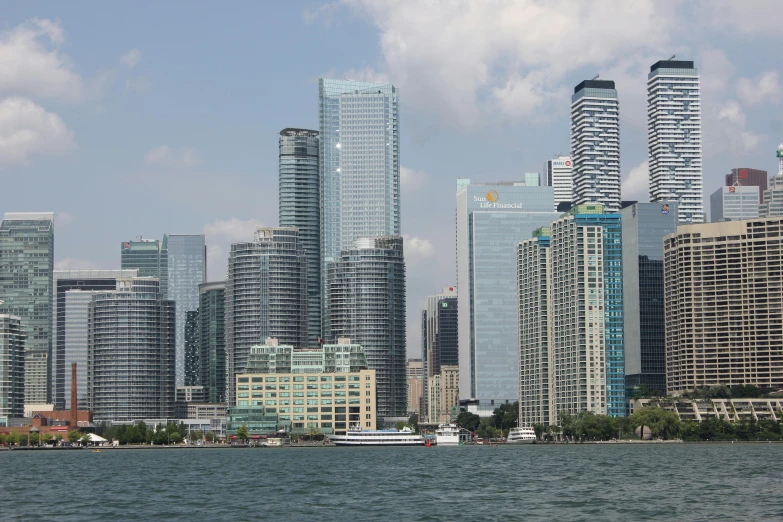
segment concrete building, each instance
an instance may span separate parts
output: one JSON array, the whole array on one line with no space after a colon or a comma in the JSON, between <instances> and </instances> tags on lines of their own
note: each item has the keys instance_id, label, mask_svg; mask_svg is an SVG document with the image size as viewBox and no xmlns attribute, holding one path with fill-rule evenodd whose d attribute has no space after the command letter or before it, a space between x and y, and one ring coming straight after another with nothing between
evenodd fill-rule
<instances>
[{"instance_id":1,"label":"concrete building","mask_svg":"<svg viewBox=\"0 0 783 522\"><path fill-rule=\"evenodd\" d=\"M225 281L205 283L199 286L199 311L198 315L199 325L198 338L200 383L206 390L208 403L226 403L227 377L225 333Z\"/></svg>"},{"instance_id":2,"label":"concrete building","mask_svg":"<svg viewBox=\"0 0 783 522\"><path fill-rule=\"evenodd\" d=\"M430 379L439 374L442 365L459 366L458 317L458 308L457 289L454 285L444 288L437 294L426 297L426 309L422 311L422 353L423 375L422 406L420 416L421 420L427 418L429 407L429 397L428 388Z\"/></svg>"},{"instance_id":3,"label":"concrete building","mask_svg":"<svg viewBox=\"0 0 783 522\"><path fill-rule=\"evenodd\" d=\"M406 366L407 396L407 411L408 415L419 415L421 419L423 399L424 380L423 375L423 364L421 359L408 359Z\"/></svg>"},{"instance_id":4,"label":"concrete building","mask_svg":"<svg viewBox=\"0 0 783 522\"><path fill-rule=\"evenodd\" d=\"M121 243L121 269L133 269L137 270L138 277L154 277L160 281L160 292L165 300L168 295L168 237L165 233L162 240L155 240L138 237L136 241L125 241Z\"/></svg>"},{"instance_id":5,"label":"concrete building","mask_svg":"<svg viewBox=\"0 0 783 522\"><path fill-rule=\"evenodd\" d=\"M545 163L542 185L553 187L554 193L554 210L557 210L559 204L572 201L573 189L573 167L571 157L558 154Z\"/></svg>"},{"instance_id":6,"label":"concrete building","mask_svg":"<svg viewBox=\"0 0 783 522\"><path fill-rule=\"evenodd\" d=\"M12 315L20 318L22 327L26 333L25 354L25 404L48 404L51 375L53 272L54 244L54 213L39 212L35 213L6 213L0 225L0 301L0 314Z\"/></svg>"},{"instance_id":7,"label":"concrete building","mask_svg":"<svg viewBox=\"0 0 783 522\"><path fill-rule=\"evenodd\" d=\"M21 417L24 412L24 373L26 336L20 318L6 314L0 314L0 418L5 419L12 417Z\"/></svg>"},{"instance_id":8,"label":"concrete building","mask_svg":"<svg viewBox=\"0 0 783 522\"><path fill-rule=\"evenodd\" d=\"M738 185L747 186L754 186L758 187L759 193L759 204L763 204L763 195L768 186L768 174L766 170L743 167L733 168L731 173L725 175L725 186L732 186Z\"/></svg>"},{"instance_id":9,"label":"concrete building","mask_svg":"<svg viewBox=\"0 0 783 522\"><path fill-rule=\"evenodd\" d=\"M679 201L679 223L704 223L703 192L700 78L693 61L674 60L674 56L668 60L661 60L652 65L648 77L648 136L650 201L661 204Z\"/></svg>"},{"instance_id":10,"label":"concrete building","mask_svg":"<svg viewBox=\"0 0 783 522\"><path fill-rule=\"evenodd\" d=\"M771 420L777 422L783 421L783 398L754 398L732 399L712 398L708 400L693 400L680 398L674 399L634 399L629 402L629 409L631 414L645 407L660 407L667 411L671 411L677 414L682 421L695 421L700 423L712 419L728 420L730 422L738 422L744 420Z\"/></svg>"},{"instance_id":11,"label":"concrete building","mask_svg":"<svg viewBox=\"0 0 783 522\"><path fill-rule=\"evenodd\" d=\"M429 380L428 397L429 410L426 418L422 419L422 422L432 425L451 422L455 420L459 413L459 367L455 365L442 365L439 371Z\"/></svg>"},{"instance_id":12,"label":"concrete building","mask_svg":"<svg viewBox=\"0 0 783 522\"><path fill-rule=\"evenodd\" d=\"M755 186L747 186L736 185L720 187L710 196L710 209L711 214L710 218L710 222L729 221L752 219L759 217L759 187Z\"/></svg>"},{"instance_id":13,"label":"concrete building","mask_svg":"<svg viewBox=\"0 0 783 522\"><path fill-rule=\"evenodd\" d=\"M467 179L461 179L457 181L456 205L458 324L460 398L478 400L478 410L482 416L488 416L502 404L515 402L519 394L516 272L516 246L521 238L530 237L535 229L547 225L560 215L553 211L553 187L527 187L518 182L474 183Z\"/></svg>"},{"instance_id":14,"label":"concrete building","mask_svg":"<svg viewBox=\"0 0 783 522\"><path fill-rule=\"evenodd\" d=\"M779 354L783 335L783 247L780 240L783 217L770 217L753 220L679 226L677 232L666 236L664 244L664 281L665 295L667 394L676 395L705 386L720 385L753 385L763 390L783 388L783 357Z\"/></svg>"},{"instance_id":15,"label":"concrete building","mask_svg":"<svg viewBox=\"0 0 783 522\"><path fill-rule=\"evenodd\" d=\"M608 213L620 211L621 201L619 101L614 82L594 79L581 82L575 87L571 107L571 155L573 162L573 190L572 201L574 205L596 203L603 204Z\"/></svg>"},{"instance_id":16,"label":"concrete building","mask_svg":"<svg viewBox=\"0 0 783 522\"><path fill-rule=\"evenodd\" d=\"M665 378L666 365L665 342L663 246L663 237L676 231L678 210L678 204L674 202L669 204L651 203L635 203L625 207L620 211L622 227L622 252L625 377L626 387L637 387L643 385L650 391L654 390L664 394L666 389Z\"/></svg>"},{"instance_id":17,"label":"concrete building","mask_svg":"<svg viewBox=\"0 0 783 522\"><path fill-rule=\"evenodd\" d=\"M759 213L759 217L783 216L783 143L781 143L776 152L779 163L778 174L769 180L769 188L763 192L763 202L760 206Z\"/></svg>"}]
</instances>

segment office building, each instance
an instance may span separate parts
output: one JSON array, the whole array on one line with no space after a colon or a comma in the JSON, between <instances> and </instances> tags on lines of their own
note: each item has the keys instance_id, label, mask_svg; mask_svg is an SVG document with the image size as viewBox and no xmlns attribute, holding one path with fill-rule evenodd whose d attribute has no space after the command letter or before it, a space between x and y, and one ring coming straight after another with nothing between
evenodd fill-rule
<instances>
[{"instance_id":1,"label":"office building","mask_svg":"<svg viewBox=\"0 0 783 522\"><path fill-rule=\"evenodd\" d=\"M524 180L525 186L539 186L543 185L541 182L539 173L524 173Z\"/></svg>"},{"instance_id":2,"label":"office building","mask_svg":"<svg viewBox=\"0 0 783 522\"><path fill-rule=\"evenodd\" d=\"M679 226L676 233L665 236L664 246L664 283L665 295L667 395L679 395L703 386L724 385L753 385L763 390L776 390L783 387L783 358L781 354L783 295L783 246L780 240L783 217L768 217L750 220Z\"/></svg>"},{"instance_id":3,"label":"office building","mask_svg":"<svg viewBox=\"0 0 783 522\"><path fill-rule=\"evenodd\" d=\"M663 204L675 201L679 203L678 219L681 224L704 222L703 193L700 76L692 61L675 60L674 56L668 60L661 60L652 65L648 77L648 134L650 201Z\"/></svg>"},{"instance_id":4,"label":"office building","mask_svg":"<svg viewBox=\"0 0 783 522\"><path fill-rule=\"evenodd\" d=\"M77 363L77 407L87 409L88 329L88 309L94 292L116 290L118 279L137 277L137 270L70 270L53 270L53 286L54 290L53 311L54 322L53 327L52 380L51 398L56 410L71 410L71 364Z\"/></svg>"},{"instance_id":5,"label":"office building","mask_svg":"<svg viewBox=\"0 0 783 522\"><path fill-rule=\"evenodd\" d=\"M759 217L783 216L783 143L781 143L776 152L779 164L778 174L769 180L769 188L764 191L763 202L760 206L759 213Z\"/></svg>"},{"instance_id":6,"label":"office building","mask_svg":"<svg viewBox=\"0 0 783 522\"><path fill-rule=\"evenodd\" d=\"M25 348L26 336L20 318L6 314L0 314L0 418L23 417L25 400L24 396L25 390L24 382Z\"/></svg>"},{"instance_id":7,"label":"office building","mask_svg":"<svg viewBox=\"0 0 783 522\"><path fill-rule=\"evenodd\" d=\"M759 190L759 204L763 204L763 195L768 185L768 173L764 170L742 167L732 169L731 173L725 175L725 185L728 186L740 185L745 186L756 186Z\"/></svg>"},{"instance_id":8,"label":"office building","mask_svg":"<svg viewBox=\"0 0 783 522\"><path fill-rule=\"evenodd\" d=\"M154 277L160 280L160 293L166 299L168 295L168 236L164 235L162 240L152 240L139 237L134 241L125 241L121 243L121 269L136 269L139 277Z\"/></svg>"},{"instance_id":9,"label":"office building","mask_svg":"<svg viewBox=\"0 0 783 522\"><path fill-rule=\"evenodd\" d=\"M26 335L25 352L25 404L48 404L51 376L53 269L54 246L53 213L6 213L0 225L0 301L0 313L19 317Z\"/></svg>"},{"instance_id":10,"label":"office building","mask_svg":"<svg viewBox=\"0 0 783 522\"><path fill-rule=\"evenodd\" d=\"M225 281L205 283L199 286L199 304L198 317L199 327L198 338L199 360L198 367L200 375L199 384L205 388L208 403L225 403L227 382L226 375L225 322Z\"/></svg>"},{"instance_id":11,"label":"office building","mask_svg":"<svg viewBox=\"0 0 783 522\"><path fill-rule=\"evenodd\" d=\"M327 320L324 326L327 340L349 338L363 347L369 368L376 371L378 416L384 419L391 417L404 418L407 412L405 371L406 353L406 329L405 320L406 304L405 281L405 265L403 257L403 239L398 236L382 236L374 238L361 238L354 241L352 248L343 251L338 262L329 264L327 279L328 292L325 297L327 314Z\"/></svg>"},{"instance_id":12,"label":"office building","mask_svg":"<svg viewBox=\"0 0 783 522\"><path fill-rule=\"evenodd\" d=\"M156 278L135 277L127 279L117 279L117 290L95 292L89 305L88 334L88 401L95 418L104 421L130 421L142 419L170 417L173 413L175 389L175 313L173 301L165 300L159 290L160 284Z\"/></svg>"},{"instance_id":13,"label":"office building","mask_svg":"<svg viewBox=\"0 0 783 522\"><path fill-rule=\"evenodd\" d=\"M201 386L200 354L200 349L199 342L200 332L199 311L189 311L186 313L184 335L184 348L185 352L184 357L184 386Z\"/></svg>"},{"instance_id":14,"label":"office building","mask_svg":"<svg viewBox=\"0 0 783 522\"><path fill-rule=\"evenodd\" d=\"M423 399L423 365L421 359L408 359L406 366L407 396L407 415L421 415Z\"/></svg>"},{"instance_id":15,"label":"office building","mask_svg":"<svg viewBox=\"0 0 783 522\"><path fill-rule=\"evenodd\" d=\"M558 154L546 162L544 169L543 181L542 185L553 187L554 193L554 210L557 210L559 204L572 201L573 189L573 169L571 157Z\"/></svg>"},{"instance_id":16,"label":"office building","mask_svg":"<svg viewBox=\"0 0 783 522\"><path fill-rule=\"evenodd\" d=\"M460 398L478 400L480 416L489 416L500 404L516 402L518 394L518 360L516 270L516 244L523 238L530 237L535 229L547 225L560 215L553 211L553 187L527 187L518 182L472 183L468 180L457 180L456 204L458 319Z\"/></svg>"},{"instance_id":17,"label":"office building","mask_svg":"<svg viewBox=\"0 0 783 522\"><path fill-rule=\"evenodd\" d=\"M299 229L299 236L307 261L307 291L308 325L307 342L315 344L322 335L321 328L321 273L320 260L321 254L320 237L321 233L320 208L319 152L319 132L312 130L287 128L280 131L279 146L279 226Z\"/></svg>"},{"instance_id":18,"label":"office building","mask_svg":"<svg viewBox=\"0 0 783 522\"><path fill-rule=\"evenodd\" d=\"M575 87L571 107L571 155L573 163L573 184L572 201L574 205L597 203L604 205L607 212L618 212L621 206L620 145L619 107L618 94L613 81L595 79L582 81Z\"/></svg>"},{"instance_id":19,"label":"office building","mask_svg":"<svg viewBox=\"0 0 783 522\"><path fill-rule=\"evenodd\" d=\"M428 399L429 408L427 417L421 421L431 425L453 422L459 414L459 367L452 365L442 365L439 371L429 380Z\"/></svg>"},{"instance_id":20,"label":"office building","mask_svg":"<svg viewBox=\"0 0 783 522\"><path fill-rule=\"evenodd\" d=\"M228 265L225 295L226 317L226 339L229 403L234 402L233 387L236 374L244 373L249 347L268 337L276 337L283 343L299 347L307 345L307 301L306 258L300 242L298 229L277 228L258 228L253 241L232 244Z\"/></svg>"},{"instance_id":21,"label":"office building","mask_svg":"<svg viewBox=\"0 0 783 522\"><path fill-rule=\"evenodd\" d=\"M666 235L674 233L677 226L678 204L674 202L669 204L651 203L635 203L622 209L620 213L622 226L622 265L623 279L625 378L627 388L644 386L650 391L656 391L665 396L665 339L663 261L663 240Z\"/></svg>"},{"instance_id":22,"label":"office building","mask_svg":"<svg viewBox=\"0 0 783 522\"><path fill-rule=\"evenodd\" d=\"M167 262L168 272L168 299L175 302L176 308L176 381L178 386L185 385L186 355L186 331L189 312L194 312L198 309L199 301L199 285L206 283L207 265L205 238L204 234L188 235L169 234L167 238L168 254Z\"/></svg>"},{"instance_id":23,"label":"office building","mask_svg":"<svg viewBox=\"0 0 783 522\"><path fill-rule=\"evenodd\" d=\"M430 379L439 374L443 365L459 366L458 319L458 309L457 288L453 286L445 287L440 293L426 297L426 309L422 311L422 343L423 381L423 403L420 418L427 419L429 406L429 395L428 390Z\"/></svg>"},{"instance_id":24,"label":"office building","mask_svg":"<svg viewBox=\"0 0 783 522\"><path fill-rule=\"evenodd\" d=\"M745 220L759 217L759 187L755 186L749 186L736 185L719 187L710 197L710 222Z\"/></svg>"}]
</instances>

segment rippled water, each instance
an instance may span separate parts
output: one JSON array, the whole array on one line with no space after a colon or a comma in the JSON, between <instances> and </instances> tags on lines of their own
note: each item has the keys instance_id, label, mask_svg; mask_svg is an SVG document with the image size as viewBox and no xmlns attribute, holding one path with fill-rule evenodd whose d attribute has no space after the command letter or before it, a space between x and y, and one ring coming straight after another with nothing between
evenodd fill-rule
<instances>
[{"instance_id":1,"label":"rippled water","mask_svg":"<svg viewBox=\"0 0 783 522\"><path fill-rule=\"evenodd\" d=\"M577 521L582 520L783 520L783 444L717 444L709 445L547 445L484 447L213 449L105 450L99 454L87 451L0 452L0 520L248 520L252 519L299 520L521 520Z\"/></svg>"}]
</instances>

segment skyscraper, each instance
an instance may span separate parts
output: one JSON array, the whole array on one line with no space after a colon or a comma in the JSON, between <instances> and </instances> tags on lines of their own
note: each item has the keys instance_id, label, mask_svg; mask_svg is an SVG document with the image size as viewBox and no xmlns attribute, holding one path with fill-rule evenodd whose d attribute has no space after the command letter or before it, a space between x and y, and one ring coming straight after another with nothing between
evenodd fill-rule
<instances>
[{"instance_id":1,"label":"skyscraper","mask_svg":"<svg viewBox=\"0 0 783 522\"><path fill-rule=\"evenodd\" d=\"M544 185L553 187L554 193L554 209L556 210L560 203L572 201L573 193L573 170L571 157L559 154L547 161L544 167Z\"/></svg>"},{"instance_id":2,"label":"skyscraper","mask_svg":"<svg viewBox=\"0 0 783 522\"><path fill-rule=\"evenodd\" d=\"M208 402L213 403L221 403L226 402L226 360L225 337L225 281L205 283L199 286L200 298L198 314L199 326L198 344L200 353L199 357L200 385L204 387Z\"/></svg>"},{"instance_id":3,"label":"skyscraper","mask_svg":"<svg viewBox=\"0 0 783 522\"><path fill-rule=\"evenodd\" d=\"M50 362L52 347L52 332L53 263L54 251L53 213L37 213L6 213L0 227L0 300L4 301L0 306L0 313L19 317L26 335L25 352L25 404L48 403L51 374Z\"/></svg>"},{"instance_id":4,"label":"skyscraper","mask_svg":"<svg viewBox=\"0 0 783 522\"><path fill-rule=\"evenodd\" d=\"M167 298L176 303L176 380L177 386L185 385L186 347L186 329L188 312L194 312L198 309L199 301L199 285L206 282L207 264L205 235L179 235L171 234L167 236L168 241L167 258L168 288Z\"/></svg>"},{"instance_id":5,"label":"skyscraper","mask_svg":"<svg viewBox=\"0 0 783 522\"><path fill-rule=\"evenodd\" d=\"M704 221L703 194L700 77L693 61L674 60L674 56L669 60L661 60L652 65L648 77L648 139L650 196L651 202L664 203L675 201L679 202L679 223L698 223Z\"/></svg>"},{"instance_id":6,"label":"skyscraper","mask_svg":"<svg viewBox=\"0 0 783 522\"><path fill-rule=\"evenodd\" d=\"M188 311L186 315L184 333L184 387L197 386L201 386L200 350L199 343L199 311Z\"/></svg>"},{"instance_id":7,"label":"skyscraper","mask_svg":"<svg viewBox=\"0 0 783 522\"><path fill-rule=\"evenodd\" d=\"M516 269L516 246L521 238L530 237L533 231L557 218L559 214L553 211L553 187L528 187L519 182L473 183L468 180L458 180L456 199L456 227L458 310L459 324L459 391L461 399L477 399L479 403L479 414L486 417L502 404L516 402L518 394L518 359Z\"/></svg>"},{"instance_id":8,"label":"skyscraper","mask_svg":"<svg viewBox=\"0 0 783 522\"><path fill-rule=\"evenodd\" d=\"M320 222L319 145L318 132L313 130L287 128L280 131L279 146L279 223L281 227L295 228L299 230L299 237L307 260L308 342L313 343L322 336L321 327L321 313Z\"/></svg>"},{"instance_id":9,"label":"skyscraper","mask_svg":"<svg viewBox=\"0 0 783 522\"><path fill-rule=\"evenodd\" d=\"M598 203L603 204L607 212L619 212L621 202L619 101L614 81L593 79L581 82L575 87L571 107L571 155L573 162L573 192L572 201L574 205L581 204Z\"/></svg>"},{"instance_id":10,"label":"skyscraper","mask_svg":"<svg viewBox=\"0 0 783 522\"><path fill-rule=\"evenodd\" d=\"M428 387L433 377L441 372L441 366L446 365L459 366L458 319L458 309L457 288L453 286L445 287L439 294L427 296L426 301L426 308L422 312L422 351L424 387L423 394L423 410L419 419L427 419L429 414L429 404Z\"/></svg>"},{"instance_id":11,"label":"skyscraper","mask_svg":"<svg viewBox=\"0 0 783 522\"><path fill-rule=\"evenodd\" d=\"M731 173L725 175L725 186L739 185L746 186L755 186L759 188L759 204L763 204L763 195L768 185L768 175L767 171L758 169L740 167L738 168L733 168Z\"/></svg>"},{"instance_id":12,"label":"skyscraper","mask_svg":"<svg viewBox=\"0 0 783 522\"><path fill-rule=\"evenodd\" d=\"M296 228L258 228L253 242L232 243L228 266L225 296L226 316L226 344L228 371L229 403L235 404L233 385L237 374L244 372L249 348L267 337L274 337L284 344L302 347L307 345L307 301L306 258Z\"/></svg>"},{"instance_id":13,"label":"skyscraper","mask_svg":"<svg viewBox=\"0 0 783 522\"><path fill-rule=\"evenodd\" d=\"M137 269L139 277L154 277L160 280L160 292L166 299L168 295L168 236L164 235L162 241L158 240L144 239L140 237L135 241L126 241L121 243L121 269Z\"/></svg>"},{"instance_id":14,"label":"skyscraper","mask_svg":"<svg viewBox=\"0 0 783 522\"><path fill-rule=\"evenodd\" d=\"M747 186L737 185L719 187L710 197L710 222L753 219L759 216L759 187L751 185Z\"/></svg>"},{"instance_id":15,"label":"skyscraper","mask_svg":"<svg viewBox=\"0 0 783 522\"><path fill-rule=\"evenodd\" d=\"M114 291L117 286L117 279L137 277L137 270L54 270L53 277L54 296L53 311L54 322L53 326L52 401L58 410L70 410L71 370L71 363L77 363L77 397L81 408L87 408L88 335L88 310L93 294L97 291Z\"/></svg>"},{"instance_id":16,"label":"skyscraper","mask_svg":"<svg viewBox=\"0 0 783 522\"><path fill-rule=\"evenodd\" d=\"M407 411L405 369L406 357L405 294L405 267L403 255L403 239L398 236L381 236L374 238L360 238L354 241L353 247L343 252L337 263L330 263L327 278L328 292L325 297L327 311L325 328L327 341L345 337L362 346L366 355L369 368L376 370L377 380L378 417L405 417Z\"/></svg>"},{"instance_id":17,"label":"skyscraper","mask_svg":"<svg viewBox=\"0 0 783 522\"><path fill-rule=\"evenodd\" d=\"M4 314L0 314L0 417L22 417L24 413L24 384L25 344L26 336L19 317Z\"/></svg>"},{"instance_id":18,"label":"skyscraper","mask_svg":"<svg viewBox=\"0 0 783 522\"><path fill-rule=\"evenodd\" d=\"M116 291L95 292L89 305L88 335L88 355L90 363L88 371L88 400L96 420L121 421L169 417L173 412L175 385L175 317L174 302L163 299L157 279L137 277L128 279L118 279Z\"/></svg>"},{"instance_id":19,"label":"skyscraper","mask_svg":"<svg viewBox=\"0 0 783 522\"><path fill-rule=\"evenodd\" d=\"M769 188L764 191L763 202L760 206L759 211L760 217L783 216L783 143L781 143L776 152L779 163L778 174L769 179Z\"/></svg>"}]
</instances>

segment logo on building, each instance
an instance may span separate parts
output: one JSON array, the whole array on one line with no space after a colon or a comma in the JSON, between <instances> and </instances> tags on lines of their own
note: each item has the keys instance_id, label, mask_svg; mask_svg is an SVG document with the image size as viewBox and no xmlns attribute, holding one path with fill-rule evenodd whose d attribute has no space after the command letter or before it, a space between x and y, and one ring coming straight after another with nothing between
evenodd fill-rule
<instances>
[{"instance_id":1,"label":"logo on building","mask_svg":"<svg viewBox=\"0 0 783 522\"><path fill-rule=\"evenodd\" d=\"M734 186L730 186L732 187L729 187L729 192L732 193L736 192L736 188Z\"/></svg>"},{"instance_id":2,"label":"logo on building","mask_svg":"<svg viewBox=\"0 0 783 522\"><path fill-rule=\"evenodd\" d=\"M125 250L129 250L130 248L130 242L123 242L123 249Z\"/></svg>"},{"instance_id":3,"label":"logo on building","mask_svg":"<svg viewBox=\"0 0 783 522\"><path fill-rule=\"evenodd\" d=\"M499 200L499 196L498 192L494 190L491 190L487 192L486 197L488 202L496 202Z\"/></svg>"},{"instance_id":4,"label":"logo on building","mask_svg":"<svg viewBox=\"0 0 783 522\"><path fill-rule=\"evenodd\" d=\"M669 214L669 205L667 204L662 204L661 207L661 213L664 214Z\"/></svg>"},{"instance_id":5,"label":"logo on building","mask_svg":"<svg viewBox=\"0 0 783 522\"><path fill-rule=\"evenodd\" d=\"M570 160L566 160L568 161L565 161L565 165L568 167L572 166L571 165L571 161Z\"/></svg>"}]
</instances>

